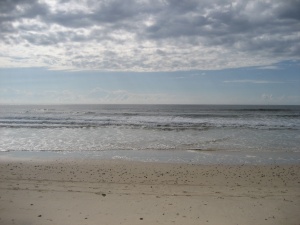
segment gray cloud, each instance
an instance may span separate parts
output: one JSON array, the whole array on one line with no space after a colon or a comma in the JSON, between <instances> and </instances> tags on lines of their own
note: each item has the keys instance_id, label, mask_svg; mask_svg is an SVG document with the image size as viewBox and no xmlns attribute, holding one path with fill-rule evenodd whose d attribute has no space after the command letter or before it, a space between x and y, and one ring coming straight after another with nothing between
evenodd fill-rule
<instances>
[{"instance_id":1,"label":"gray cloud","mask_svg":"<svg viewBox=\"0 0 300 225\"><path fill-rule=\"evenodd\" d=\"M205 69L216 69L249 66L258 66L269 65L284 60L294 59L299 61L300 55L300 0L294 0L282 1L278 0L270 1L265 0L243 1L216 0L212 1L181 0L110 0L102 1L88 0L82 1L76 0L70 1L62 0L57 2L28 0L12 0L10 1L0 1L0 48L4 51L15 48L21 50L23 55L15 55L13 51L0 59L0 66L23 66L35 61L35 66L44 66L61 68L115 70L130 70L143 71ZM25 60L22 65L11 59L18 56L33 60ZM46 59L49 52L52 58L56 58L55 63L49 64ZM36 58L35 51L44 56L42 61ZM69 49L73 49L71 55Z\"/></svg>"},{"instance_id":2,"label":"gray cloud","mask_svg":"<svg viewBox=\"0 0 300 225\"><path fill-rule=\"evenodd\" d=\"M43 16L48 14L48 8L47 4L43 3L38 2L40 1L30 0L3 0L1 1L0 2L0 12L1 14L0 19L1 23L7 21L13 22L14 21L21 20L25 18L34 18L38 16Z\"/></svg>"}]
</instances>

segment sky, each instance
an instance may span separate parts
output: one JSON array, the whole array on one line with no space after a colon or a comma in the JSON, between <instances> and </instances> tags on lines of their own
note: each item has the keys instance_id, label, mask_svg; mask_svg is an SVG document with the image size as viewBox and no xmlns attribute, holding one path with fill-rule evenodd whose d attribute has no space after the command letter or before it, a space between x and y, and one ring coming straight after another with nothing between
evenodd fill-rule
<instances>
[{"instance_id":1,"label":"sky","mask_svg":"<svg viewBox=\"0 0 300 225\"><path fill-rule=\"evenodd\" d=\"M255 0L249 1L235 0L80 0L0 0L0 104L293 104L300 105L300 0Z\"/></svg>"}]
</instances>

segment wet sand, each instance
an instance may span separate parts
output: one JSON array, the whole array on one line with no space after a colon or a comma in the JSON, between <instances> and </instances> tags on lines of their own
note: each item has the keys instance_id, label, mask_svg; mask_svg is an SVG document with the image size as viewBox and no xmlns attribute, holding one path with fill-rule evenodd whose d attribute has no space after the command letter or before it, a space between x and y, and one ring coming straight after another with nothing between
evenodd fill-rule
<instances>
[{"instance_id":1,"label":"wet sand","mask_svg":"<svg viewBox=\"0 0 300 225\"><path fill-rule=\"evenodd\" d=\"M7 225L13 224L32 225L61 224L67 225L100 224L188 224L211 224L215 225L250 224L269 224L300 225L300 165L276 165L260 166L238 165L199 165L135 162L119 160L95 160L81 159L29 160L14 160L2 159L0 163L0 224Z\"/></svg>"}]
</instances>

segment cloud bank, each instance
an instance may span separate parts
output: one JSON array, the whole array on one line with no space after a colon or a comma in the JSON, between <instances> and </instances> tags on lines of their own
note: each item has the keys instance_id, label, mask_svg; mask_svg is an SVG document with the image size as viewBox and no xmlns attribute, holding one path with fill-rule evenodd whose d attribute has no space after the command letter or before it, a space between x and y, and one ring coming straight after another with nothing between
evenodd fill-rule
<instances>
[{"instance_id":1,"label":"cloud bank","mask_svg":"<svg viewBox=\"0 0 300 225\"><path fill-rule=\"evenodd\" d=\"M214 69L234 68L250 66L266 66L285 60L300 60L300 0L257 0L249 1L235 0L207 0L203 1L191 0L86 0L1 0L0 5L0 67L45 67L55 70L143 71L209 70Z\"/></svg>"},{"instance_id":2,"label":"cloud bank","mask_svg":"<svg viewBox=\"0 0 300 225\"><path fill-rule=\"evenodd\" d=\"M65 89L67 90L37 91L33 90L33 91L14 89L16 88L0 88L0 104L46 104L62 104L66 103L71 104L77 104L80 102L86 104L142 104L146 102L148 104L162 104L171 103L175 104L178 100L182 102L189 102L193 103L194 99L187 99L183 96L164 93L141 93L133 92L125 90L115 90L111 91L100 88L95 88L88 92L82 92L71 90Z\"/></svg>"}]
</instances>

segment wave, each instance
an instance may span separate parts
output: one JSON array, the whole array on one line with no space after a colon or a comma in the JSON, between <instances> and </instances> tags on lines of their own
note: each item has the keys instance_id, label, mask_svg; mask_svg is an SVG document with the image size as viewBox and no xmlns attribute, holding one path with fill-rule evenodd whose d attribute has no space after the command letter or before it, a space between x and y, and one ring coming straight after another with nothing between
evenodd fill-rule
<instances>
[{"instance_id":1,"label":"wave","mask_svg":"<svg viewBox=\"0 0 300 225\"><path fill-rule=\"evenodd\" d=\"M252 129L275 130L300 130L300 109L293 110L292 108L264 108L260 107L256 108L243 108L236 106L232 108L224 107L216 110L212 107L208 107L202 110L193 107L186 109L182 106L175 109L165 106L160 108L142 108L134 107L129 110L121 107L121 109L117 108L98 110L94 108L75 108L72 110L62 107L52 108L46 108L15 111L13 113L7 112L0 114L0 127L15 128L88 128L115 127L119 127L133 129L151 129L167 131L196 130L205 130L217 128L239 128Z\"/></svg>"},{"instance_id":2,"label":"wave","mask_svg":"<svg viewBox=\"0 0 300 225\"><path fill-rule=\"evenodd\" d=\"M39 128L43 129L50 128L94 128L117 127L127 129L146 129L150 130L173 131L196 130L202 131L212 129L219 129L234 128L247 129L270 130L300 130L300 126L290 125L282 125L254 124L235 124L201 123L172 123L164 124L149 122L142 122L132 123L124 121L108 121L89 122L67 121L64 122L60 121L25 121L19 122L5 121L0 121L0 128Z\"/></svg>"}]
</instances>

